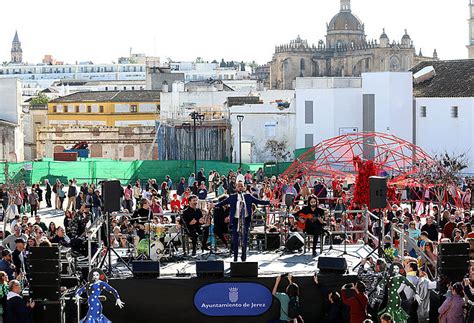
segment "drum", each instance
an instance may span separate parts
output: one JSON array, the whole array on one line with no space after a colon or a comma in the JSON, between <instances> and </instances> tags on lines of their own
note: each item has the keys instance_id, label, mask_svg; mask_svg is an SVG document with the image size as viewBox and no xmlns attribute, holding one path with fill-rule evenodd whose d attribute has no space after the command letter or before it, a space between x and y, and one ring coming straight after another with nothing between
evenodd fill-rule
<instances>
[{"instance_id":1,"label":"drum","mask_svg":"<svg viewBox=\"0 0 474 323\"><path fill-rule=\"evenodd\" d=\"M164 251L165 249L163 244L159 241L152 241L151 244L150 248L148 247L149 245L148 239L141 239L139 243L137 249L138 256L139 255L144 255L148 256L149 249L151 254L150 259L154 260L158 260L164 255Z\"/></svg>"}]
</instances>

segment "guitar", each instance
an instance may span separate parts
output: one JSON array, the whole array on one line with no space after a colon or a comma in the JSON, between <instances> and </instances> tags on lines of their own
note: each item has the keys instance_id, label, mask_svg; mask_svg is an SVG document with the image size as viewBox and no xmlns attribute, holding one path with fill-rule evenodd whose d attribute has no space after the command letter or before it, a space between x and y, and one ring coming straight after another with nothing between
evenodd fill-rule
<instances>
[{"instance_id":1,"label":"guitar","mask_svg":"<svg viewBox=\"0 0 474 323\"><path fill-rule=\"evenodd\" d=\"M313 214L306 214L300 213L298 217L297 227L302 230L309 234L314 234L322 232L324 227L327 224L320 217L316 218Z\"/></svg>"}]
</instances>

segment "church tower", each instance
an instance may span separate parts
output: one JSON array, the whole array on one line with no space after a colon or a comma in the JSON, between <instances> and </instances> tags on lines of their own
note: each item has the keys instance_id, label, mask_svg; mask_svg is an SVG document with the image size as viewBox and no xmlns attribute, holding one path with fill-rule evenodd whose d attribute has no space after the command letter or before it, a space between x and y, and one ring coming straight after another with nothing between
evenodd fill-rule
<instances>
[{"instance_id":1,"label":"church tower","mask_svg":"<svg viewBox=\"0 0 474 323\"><path fill-rule=\"evenodd\" d=\"M22 52L21 43L19 40L18 34L16 30L14 38L12 42L11 57L11 63L17 64L21 64L22 62Z\"/></svg>"},{"instance_id":2,"label":"church tower","mask_svg":"<svg viewBox=\"0 0 474 323\"><path fill-rule=\"evenodd\" d=\"M469 9L470 13L469 26L469 43L467 47L468 49L468 58L470 59L474 59L474 0L470 0Z\"/></svg>"}]
</instances>

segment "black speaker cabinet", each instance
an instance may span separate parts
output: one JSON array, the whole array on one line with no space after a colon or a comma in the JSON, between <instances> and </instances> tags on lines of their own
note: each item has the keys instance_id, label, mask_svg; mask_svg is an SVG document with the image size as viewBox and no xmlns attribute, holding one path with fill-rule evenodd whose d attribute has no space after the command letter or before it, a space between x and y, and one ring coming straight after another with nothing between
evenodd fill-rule
<instances>
[{"instance_id":1,"label":"black speaker cabinet","mask_svg":"<svg viewBox=\"0 0 474 323\"><path fill-rule=\"evenodd\" d=\"M231 277L258 277L258 263L256 262L232 262L230 268Z\"/></svg>"},{"instance_id":2,"label":"black speaker cabinet","mask_svg":"<svg viewBox=\"0 0 474 323\"><path fill-rule=\"evenodd\" d=\"M303 247L304 245L304 238L298 233L294 233L296 234L291 235L287 241L285 246L287 250L292 251L297 250Z\"/></svg>"},{"instance_id":3,"label":"black speaker cabinet","mask_svg":"<svg viewBox=\"0 0 474 323\"><path fill-rule=\"evenodd\" d=\"M379 209L387 207L387 180L385 177L371 176L369 179L370 201L369 202L370 206L368 207L371 209Z\"/></svg>"},{"instance_id":4,"label":"black speaker cabinet","mask_svg":"<svg viewBox=\"0 0 474 323\"><path fill-rule=\"evenodd\" d=\"M132 261L132 268L133 276L136 278L158 278L160 275L160 266L159 262L155 261L147 260L134 260L136 261Z\"/></svg>"},{"instance_id":5,"label":"black speaker cabinet","mask_svg":"<svg viewBox=\"0 0 474 323\"><path fill-rule=\"evenodd\" d=\"M280 248L280 234L278 233L267 233L267 239L266 250L275 250ZM264 238L264 234L262 234L263 240Z\"/></svg>"},{"instance_id":6,"label":"black speaker cabinet","mask_svg":"<svg viewBox=\"0 0 474 323\"><path fill-rule=\"evenodd\" d=\"M470 243L440 243L438 246L438 254L440 257L447 256L456 255L460 255L469 256L470 247Z\"/></svg>"},{"instance_id":7,"label":"black speaker cabinet","mask_svg":"<svg viewBox=\"0 0 474 323\"><path fill-rule=\"evenodd\" d=\"M35 260L31 259L28 264L29 272L34 273L32 272L39 273L49 273L53 275L59 275L61 269L61 265L59 259L53 260L48 259L44 260L35 259Z\"/></svg>"},{"instance_id":8,"label":"black speaker cabinet","mask_svg":"<svg viewBox=\"0 0 474 323\"><path fill-rule=\"evenodd\" d=\"M102 193L103 205L105 212L115 212L120 211L121 184L119 180L112 180L108 181L104 181L102 184Z\"/></svg>"},{"instance_id":9,"label":"black speaker cabinet","mask_svg":"<svg viewBox=\"0 0 474 323\"><path fill-rule=\"evenodd\" d=\"M318 260L318 265L319 273L324 274L342 274L346 273L347 269L347 263L345 258L331 257L319 257Z\"/></svg>"},{"instance_id":10,"label":"black speaker cabinet","mask_svg":"<svg viewBox=\"0 0 474 323\"><path fill-rule=\"evenodd\" d=\"M30 261L33 260L41 260L52 259L50 260L60 259L60 255L59 248L56 244L51 247L31 247L29 253L28 258Z\"/></svg>"},{"instance_id":11,"label":"black speaker cabinet","mask_svg":"<svg viewBox=\"0 0 474 323\"><path fill-rule=\"evenodd\" d=\"M196 264L196 271L197 277L223 277L224 275L224 262L222 261L197 261Z\"/></svg>"}]
</instances>

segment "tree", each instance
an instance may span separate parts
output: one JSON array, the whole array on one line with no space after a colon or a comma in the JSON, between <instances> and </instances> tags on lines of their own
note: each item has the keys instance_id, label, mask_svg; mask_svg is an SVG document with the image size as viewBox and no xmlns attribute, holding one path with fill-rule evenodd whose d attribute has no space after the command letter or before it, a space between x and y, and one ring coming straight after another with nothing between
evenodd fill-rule
<instances>
[{"instance_id":1,"label":"tree","mask_svg":"<svg viewBox=\"0 0 474 323\"><path fill-rule=\"evenodd\" d=\"M286 161L290 155L290 153L287 149L288 143L286 138L281 140L280 141L273 139L268 140L265 145L265 151L266 149L269 153L277 162Z\"/></svg>"},{"instance_id":2,"label":"tree","mask_svg":"<svg viewBox=\"0 0 474 323\"><path fill-rule=\"evenodd\" d=\"M419 162L418 169L411 177L423 187L428 188L434 193L439 205L441 205L449 198L455 199L457 194L457 187L461 180L461 171L468 167L469 162L466 154L464 153L458 155L445 153L443 154L434 156L435 161L434 163L425 161Z\"/></svg>"},{"instance_id":3,"label":"tree","mask_svg":"<svg viewBox=\"0 0 474 323\"><path fill-rule=\"evenodd\" d=\"M197 57L195 61L195 63L204 63L204 61L202 57Z\"/></svg>"},{"instance_id":4,"label":"tree","mask_svg":"<svg viewBox=\"0 0 474 323\"><path fill-rule=\"evenodd\" d=\"M31 99L30 104L30 105L34 106L47 105L50 100L48 96L47 96L43 93L39 93L39 94Z\"/></svg>"}]
</instances>

